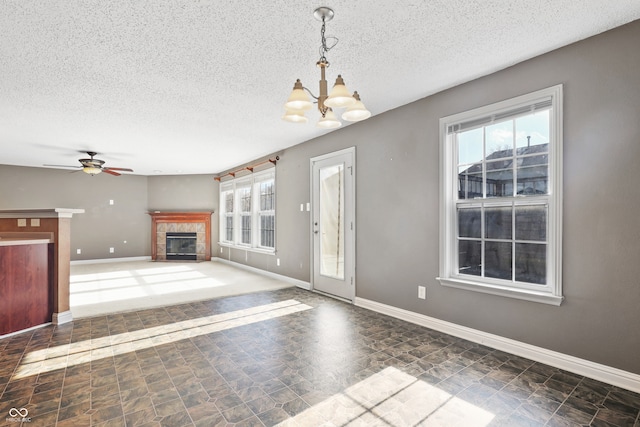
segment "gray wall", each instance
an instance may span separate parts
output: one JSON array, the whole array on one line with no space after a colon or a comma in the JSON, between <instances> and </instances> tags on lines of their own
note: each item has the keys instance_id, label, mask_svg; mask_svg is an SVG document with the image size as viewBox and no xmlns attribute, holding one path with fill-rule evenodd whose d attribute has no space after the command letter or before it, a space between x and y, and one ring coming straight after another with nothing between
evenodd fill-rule
<instances>
[{"instance_id":1,"label":"gray wall","mask_svg":"<svg viewBox=\"0 0 640 427\"><path fill-rule=\"evenodd\" d=\"M282 265L274 271L309 282L310 233L308 213L299 211L299 203L309 201L309 157L356 145L357 149L357 296L640 374L640 286L637 281L640 276L640 230L636 218L640 208L640 187L637 183L640 157L640 48L640 20L633 23L369 119L284 151L277 168L278 252ZM443 287L437 282L439 255L439 118L561 83L564 84L564 240L563 261L565 302L559 307ZM417 285L427 285L427 301L417 299Z\"/></svg>"},{"instance_id":2,"label":"gray wall","mask_svg":"<svg viewBox=\"0 0 640 427\"><path fill-rule=\"evenodd\" d=\"M300 203L309 202L309 158L355 145L357 172L357 296L640 374L640 334L636 331L640 321L640 261L640 231L636 218L640 205L637 165L640 158L640 49L640 20L630 24L369 119L283 151L277 166L277 255L266 255L214 246L212 254L308 282L310 278L310 214L299 210ZM564 84L564 240L563 261L565 303L558 307L442 287L438 282L439 143L438 120L442 117L558 84ZM123 222L127 231L113 243L125 240L137 250L118 249L117 256L149 255L149 209L167 210L172 208L217 209L217 186L205 177L89 177L49 170L0 166L0 208L39 207L84 207L90 213L73 220L72 245L95 245L91 258L107 258L103 251L113 240L112 231ZM427 301L417 299L417 285L427 285ZM111 208L104 203L113 197L117 202ZM218 241L216 223L213 242Z\"/></svg>"},{"instance_id":3,"label":"gray wall","mask_svg":"<svg viewBox=\"0 0 640 427\"><path fill-rule=\"evenodd\" d=\"M81 172L71 173L65 170L61 170L0 165L0 209L41 208L82 208L86 213L75 215L71 221L71 260L102 259L150 255L150 218L147 214L147 177L130 175L124 175L117 177L105 174L90 176ZM114 247L114 253L109 252L110 247ZM81 255L76 253L76 249L81 249ZM114 204L110 205L109 200L113 200Z\"/></svg>"},{"instance_id":4,"label":"gray wall","mask_svg":"<svg viewBox=\"0 0 640 427\"><path fill-rule=\"evenodd\" d=\"M216 252L219 232L218 221L218 213L219 183L214 179L214 175L177 175L173 176L148 176L148 201L149 211L185 211L214 212L211 218L211 230L212 256L217 256Z\"/></svg>"},{"instance_id":5,"label":"gray wall","mask_svg":"<svg viewBox=\"0 0 640 427\"><path fill-rule=\"evenodd\" d=\"M218 198L219 186L218 182L214 179L214 175L177 175L173 176L152 176L148 177L148 205L150 211L158 210L163 211L178 210L205 211L213 211L218 212ZM216 242L217 240L217 230L216 232Z\"/></svg>"}]
</instances>

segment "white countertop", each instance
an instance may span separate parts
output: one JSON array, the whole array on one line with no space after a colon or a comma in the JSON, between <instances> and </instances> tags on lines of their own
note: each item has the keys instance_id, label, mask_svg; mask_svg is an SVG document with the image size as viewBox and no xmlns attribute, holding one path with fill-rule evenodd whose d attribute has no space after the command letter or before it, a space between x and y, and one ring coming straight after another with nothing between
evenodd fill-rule
<instances>
[{"instance_id":1,"label":"white countertop","mask_svg":"<svg viewBox=\"0 0 640 427\"><path fill-rule=\"evenodd\" d=\"M46 244L54 242L52 233L27 233L9 232L0 233L0 246L32 245L35 244Z\"/></svg>"},{"instance_id":2,"label":"white countertop","mask_svg":"<svg viewBox=\"0 0 640 427\"><path fill-rule=\"evenodd\" d=\"M85 209L56 208L50 208L48 209L6 209L0 210L0 218L71 218L75 214L85 213Z\"/></svg>"}]
</instances>

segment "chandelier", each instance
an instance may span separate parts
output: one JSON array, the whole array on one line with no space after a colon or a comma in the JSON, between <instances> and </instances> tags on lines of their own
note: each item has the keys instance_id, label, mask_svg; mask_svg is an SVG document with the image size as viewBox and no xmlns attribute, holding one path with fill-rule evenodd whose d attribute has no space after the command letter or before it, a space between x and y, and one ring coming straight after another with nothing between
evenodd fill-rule
<instances>
[{"instance_id":1,"label":"chandelier","mask_svg":"<svg viewBox=\"0 0 640 427\"><path fill-rule=\"evenodd\" d=\"M297 123L308 123L308 118L304 115L305 111L311 109L313 105L310 99L309 95L316 100L317 106L321 116L316 127L328 129L340 127L342 123L337 118L332 109L337 108L347 108L341 115L343 120L352 122L364 120L370 117L371 113L366 109L357 92L351 94L345 86L343 78L339 74L329 95L325 75L326 69L330 65L325 56L327 52L337 44L337 38L332 38L336 41L328 48L325 33L325 24L333 18L335 12L329 7L319 7L314 12L314 17L322 22L321 37L320 58L316 65L320 68L321 76L319 83L319 93L317 97L297 79L292 92L285 104L285 113L282 119L286 121Z\"/></svg>"}]
</instances>

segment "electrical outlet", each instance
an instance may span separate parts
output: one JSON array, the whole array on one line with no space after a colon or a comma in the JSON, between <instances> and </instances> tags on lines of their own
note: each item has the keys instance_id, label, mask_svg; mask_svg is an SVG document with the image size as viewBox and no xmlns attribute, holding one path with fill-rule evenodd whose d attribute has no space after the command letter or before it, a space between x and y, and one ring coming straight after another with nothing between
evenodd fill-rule
<instances>
[{"instance_id":1,"label":"electrical outlet","mask_svg":"<svg viewBox=\"0 0 640 427\"><path fill-rule=\"evenodd\" d=\"M422 286L418 286L418 298L421 299L426 299L426 287Z\"/></svg>"},{"instance_id":2,"label":"electrical outlet","mask_svg":"<svg viewBox=\"0 0 640 427\"><path fill-rule=\"evenodd\" d=\"M77 254L81 254L81 250L79 247L76 252Z\"/></svg>"},{"instance_id":3,"label":"electrical outlet","mask_svg":"<svg viewBox=\"0 0 640 427\"><path fill-rule=\"evenodd\" d=\"M278 257L276 260L276 265L279 266L280 266L280 260Z\"/></svg>"},{"instance_id":4,"label":"electrical outlet","mask_svg":"<svg viewBox=\"0 0 640 427\"><path fill-rule=\"evenodd\" d=\"M115 251L113 247L110 247L109 249L109 253L114 253L114 251Z\"/></svg>"}]
</instances>

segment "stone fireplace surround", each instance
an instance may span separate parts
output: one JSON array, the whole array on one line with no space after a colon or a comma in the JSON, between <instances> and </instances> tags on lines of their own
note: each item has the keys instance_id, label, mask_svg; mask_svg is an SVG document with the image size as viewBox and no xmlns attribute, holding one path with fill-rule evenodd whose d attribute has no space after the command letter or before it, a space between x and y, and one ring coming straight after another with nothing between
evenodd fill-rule
<instances>
[{"instance_id":1,"label":"stone fireplace surround","mask_svg":"<svg viewBox=\"0 0 640 427\"><path fill-rule=\"evenodd\" d=\"M152 227L151 234L152 240L151 244L152 260L157 261L166 261L166 232L195 232L197 236L196 245L196 261L211 261L211 216L213 212L165 212L155 211L148 214L152 217Z\"/></svg>"}]
</instances>

